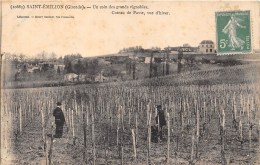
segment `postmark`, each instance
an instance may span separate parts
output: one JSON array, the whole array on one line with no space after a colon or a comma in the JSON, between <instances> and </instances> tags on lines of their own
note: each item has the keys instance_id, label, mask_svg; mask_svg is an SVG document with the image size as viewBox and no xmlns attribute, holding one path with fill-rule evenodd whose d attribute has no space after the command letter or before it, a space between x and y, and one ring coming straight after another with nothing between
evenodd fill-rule
<instances>
[{"instance_id":1,"label":"postmark","mask_svg":"<svg viewBox=\"0 0 260 165\"><path fill-rule=\"evenodd\" d=\"M250 53L252 50L251 28L250 16L250 12L249 10L247 11L234 11L216 12L215 14L216 24L217 54L220 55L237 54L241 54Z\"/></svg>"}]
</instances>

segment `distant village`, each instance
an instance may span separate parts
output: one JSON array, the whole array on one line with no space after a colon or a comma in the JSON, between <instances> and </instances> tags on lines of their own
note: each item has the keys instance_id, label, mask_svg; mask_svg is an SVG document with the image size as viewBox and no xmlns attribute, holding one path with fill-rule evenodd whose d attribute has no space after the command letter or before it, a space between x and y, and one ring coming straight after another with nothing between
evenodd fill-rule
<instances>
[{"instance_id":1,"label":"distant village","mask_svg":"<svg viewBox=\"0 0 260 165\"><path fill-rule=\"evenodd\" d=\"M58 58L53 54L49 57L45 57L44 53L40 54L37 58L31 58L29 59L24 56L14 55L10 54L6 59L7 68L13 72L5 75L5 84L17 82L48 82L50 81L54 83L95 83L117 81L121 81L168 75L173 73L180 72L181 69L198 70L200 64L205 63L216 64L216 51L214 42L210 40L203 40L195 47L193 47L188 44L183 44L182 46L174 47L169 46L162 49L158 47L153 47L149 49L145 49L140 46L125 48L114 54L94 57L83 57L79 54L70 54Z\"/></svg>"}]
</instances>

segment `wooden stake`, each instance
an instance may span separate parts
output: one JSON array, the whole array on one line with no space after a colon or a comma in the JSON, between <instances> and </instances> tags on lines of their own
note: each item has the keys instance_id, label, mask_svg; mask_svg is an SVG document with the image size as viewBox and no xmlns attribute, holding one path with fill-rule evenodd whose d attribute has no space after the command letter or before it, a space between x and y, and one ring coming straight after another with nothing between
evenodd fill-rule
<instances>
[{"instance_id":1,"label":"wooden stake","mask_svg":"<svg viewBox=\"0 0 260 165\"><path fill-rule=\"evenodd\" d=\"M136 140L136 136L134 130L134 129L131 129L133 142L133 153L134 163L136 163L136 141L135 138Z\"/></svg>"},{"instance_id":2,"label":"wooden stake","mask_svg":"<svg viewBox=\"0 0 260 165\"><path fill-rule=\"evenodd\" d=\"M87 163L86 153L87 145L87 139L86 126L85 117L85 113L83 113L83 127L84 141L84 146L83 159L84 163Z\"/></svg>"},{"instance_id":3,"label":"wooden stake","mask_svg":"<svg viewBox=\"0 0 260 165\"><path fill-rule=\"evenodd\" d=\"M137 147L138 135L138 116L136 111L135 116L135 141Z\"/></svg>"},{"instance_id":4,"label":"wooden stake","mask_svg":"<svg viewBox=\"0 0 260 165\"><path fill-rule=\"evenodd\" d=\"M94 109L92 109L92 115L91 113L92 123L92 139L93 147L92 145L93 149L93 165L95 165L96 157L95 141L95 126L94 121L95 123L94 118Z\"/></svg>"},{"instance_id":5,"label":"wooden stake","mask_svg":"<svg viewBox=\"0 0 260 165\"><path fill-rule=\"evenodd\" d=\"M195 133L195 129L192 129L192 139L191 152L190 162L192 163L190 163L191 165L194 161L194 149L195 145L194 147L195 139L194 135Z\"/></svg>"},{"instance_id":6,"label":"wooden stake","mask_svg":"<svg viewBox=\"0 0 260 165\"><path fill-rule=\"evenodd\" d=\"M89 123L89 107L87 106L87 102L86 105L86 120L87 126Z\"/></svg>"},{"instance_id":7,"label":"wooden stake","mask_svg":"<svg viewBox=\"0 0 260 165\"><path fill-rule=\"evenodd\" d=\"M109 129L107 129L107 133L105 134L107 134L107 138L105 139L107 139L105 143L105 161L106 165L108 165L108 156L109 142Z\"/></svg>"},{"instance_id":8,"label":"wooden stake","mask_svg":"<svg viewBox=\"0 0 260 165\"><path fill-rule=\"evenodd\" d=\"M49 150L48 157L48 165L51 165L52 163L52 156L53 142L53 135L51 132L51 137ZM53 131L53 127L52 125L52 129Z\"/></svg>"},{"instance_id":9,"label":"wooden stake","mask_svg":"<svg viewBox=\"0 0 260 165\"><path fill-rule=\"evenodd\" d=\"M221 150L222 164L226 164L225 153L225 112L223 108L222 110L222 114L221 118L222 116L221 128L222 132L221 130L221 141L222 147L221 145Z\"/></svg>"},{"instance_id":10,"label":"wooden stake","mask_svg":"<svg viewBox=\"0 0 260 165\"><path fill-rule=\"evenodd\" d=\"M198 150L199 146L198 148L199 142L200 128L200 112L197 104L196 102L196 106L195 106L197 110L196 113L196 158L198 158L198 152L199 148Z\"/></svg>"},{"instance_id":11,"label":"wooden stake","mask_svg":"<svg viewBox=\"0 0 260 165\"><path fill-rule=\"evenodd\" d=\"M22 125L23 121L22 114L22 109L20 104L19 109L19 132L21 135L22 131Z\"/></svg>"},{"instance_id":12,"label":"wooden stake","mask_svg":"<svg viewBox=\"0 0 260 165\"><path fill-rule=\"evenodd\" d=\"M147 147L147 152L148 150L147 155L148 153L147 158L147 164L151 164L150 154L151 142L151 115L152 115L149 104L148 103L147 109L148 107L147 113L148 111L148 116L147 121L148 119L147 124L148 122L147 127L148 129L147 134L148 132L147 140L147 144L148 142Z\"/></svg>"},{"instance_id":13,"label":"wooden stake","mask_svg":"<svg viewBox=\"0 0 260 165\"><path fill-rule=\"evenodd\" d=\"M167 114L167 126L168 130L167 143L167 163L169 163L170 159L169 161L170 155L170 117L168 111Z\"/></svg>"},{"instance_id":14,"label":"wooden stake","mask_svg":"<svg viewBox=\"0 0 260 165\"><path fill-rule=\"evenodd\" d=\"M68 120L69 122L68 123L70 128L72 127L72 123L71 120L72 122L71 117L71 109L69 107L68 112ZM71 130L72 129L70 129L70 130Z\"/></svg>"},{"instance_id":15,"label":"wooden stake","mask_svg":"<svg viewBox=\"0 0 260 165\"><path fill-rule=\"evenodd\" d=\"M240 137L239 135L241 146L241 150L243 148L243 144L242 146L243 142L243 131L242 122L240 118L239 125L239 133Z\"/></svg>"},{"instance_id":16,"label":"wooden stake","mask_svg":"<svg viewBox=\"0 0 260 165\"><path fill-rule=\"evenodd\" d=\"M258 122L258 141L260 141L259 130L260 132L260 119ZM260 146L258 146L258 156L260 153ZM260 164L260 159L258 159L258 164Z\"/></svg>"},{"instance_id":17,"label":"wooden stake","mask_svg":"<svg viewBox=\"0 0 260 165\"><path fill-rule=\"evenodd\" d=\"M121 121L122 129L124 132L124 119L125 109L121 106L120 105L121 112L120 110L121 114Z\"/></svg>"},{"instance_id":18,"label":"wooden stake","mask_svg":"<svg viewBox=\"0 0 260 165\"><path fill-rule=\"evenodd\" d=\"M129 108L128 111L128 123L130 129L131 127L131 108Z\"/></svg>"},{"instance_id":19,"label":"wooden stake","mask_svg":"<svg viewBox=\"0 0 260 165\"><path fill-rule=\"evenodd\" d=\"M74 118L74 110L72 110L72 129L73 141L73 145L75 145L75 139L76 141L75 135L75 131Z\"/></svg>"},{"instance_id":20,"label":"wooden stake","mask_svg":"<svg viewBox=\"0 0 260 165\"><path fill-rule=\"evenodd\" d=\"M117 145L118 147L119 143L119 131L120 125L120 121L121 111L119 106L118 108L117 121L117 136L116 134L117 138L117 141L116 139Z\"/></svg>"},{"instance_id":21,"label":"wooden stake","mask_svg":"<svg viewBox=\"0 0 260 165\"><path fill-rule=\"evenodd\" d=\"M124 149L123 145L124 141L124 131L122 130L121 138L121 142L120 147L121 145L120 149L121 147L121 155L120 153L121 157L121 165L124 165Z\"/></svg>"},{"instance_id":22,"label":"wooden stake","mask_svg":"<svg viewBox=\"0 0 260 165\"><path fill-rule=\"evenodd\" d=\"M250 120L249 122L249 156L251 154L252 144L252 124Z\"/></svg>"}]
</instances>

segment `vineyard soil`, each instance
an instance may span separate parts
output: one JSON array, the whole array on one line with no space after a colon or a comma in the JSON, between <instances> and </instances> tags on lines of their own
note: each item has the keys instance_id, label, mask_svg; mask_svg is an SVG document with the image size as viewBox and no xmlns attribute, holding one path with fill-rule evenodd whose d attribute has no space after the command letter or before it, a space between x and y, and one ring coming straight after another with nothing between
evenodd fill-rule
<instances>
[{"instance_id":1,"label":"vineyard soil","mask_svg":"<svg viewBox=\"0 0 260 165\"><path fill-rule=\"evenodd\" d=\"M5 160L5 164L63 164L181 164L185 165L192 164L198 165L203 164L211 165L229 164L236 165L259 164L259 115L260 104L259 93L260 89L258 84L259 74L255 67L251 66L236 66L229 70L217 69L205 72L200 71L178 75L145 80L132 81L121 83L111 83L91 85L83 85L46 88L6 89L3 93L3 99L1 127L2 131L1 137L2 153L14 155ZM156 108L158 104L162 105L168 125L163 128L163 139L158 143L152 143L148 137L151 126L155 126ZM64 130L63 138L53 140L49 135L53 135L54 131L52 112L58 100L62 102L61 108L64 113L67 125ZM221 80L221 75L226 78ZM204 82L212 82L205 85ZM136 158L134 153L136 148ZM241 73L239 75L233 73Z\"/></svg>"}]
</instances>

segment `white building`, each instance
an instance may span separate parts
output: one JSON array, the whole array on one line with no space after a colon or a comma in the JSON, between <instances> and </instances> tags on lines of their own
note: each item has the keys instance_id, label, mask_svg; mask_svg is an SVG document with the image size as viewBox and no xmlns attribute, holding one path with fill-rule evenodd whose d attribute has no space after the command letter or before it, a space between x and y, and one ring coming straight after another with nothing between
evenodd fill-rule
<instances>
[{"instance_id":1,"label":"white building","mask_svg":"<svg viewBox=\"0 0 260 165\"><path fill-rule=\"evenodd\" d=\"M199 52L203 54L214 54L215 52L215 46L213 41L209 40L203 40L199 45Z\"/></svg>"},{"instance_id":2,"label":"white building","mask_svg":"<svg viewBox=\"0 0 260 165\"><path fill-rule=\"evenodd\" d=\"M78 75L74 73L67 73L69 74L65 74L64 77L64 81L67 82L76 82L78 79Z\"/></svg>"},{"instance_id":3,"label":"white building","mask_svg":"<svg viewBox=\"0 0 260 165\"><path fill-rule=\"evenodd\" d=\"M92 80L90 75L86 74L81 74L78 76L78 80L81 82L91 82Z\"/></svg>"},{"instance_id":4,"label":"white building","mask_svg":"<svg viewBox=\"0 0 260 165\"><path fill-rule=\"evenodd\" d=\"M100 75L95 76L94 81L97 82L104 82L109 80L106 76L105 78L102 74L98 74Z\"/></svg>"},{"instance_id":5,"label":"white building","mask_svg":"<svg viewBox=\"0 0 260 165\"><path fill-rule=\"evenodd\" d=\"M150 64L152 62L153 63L154 62L154 58L151 59L151 57L145 57L144 63L146 64Z\"/></svg>"},{"instance_id":6,"label":"white building","mask_svg":"<svg viewBox=\"0 0 260 165\"><path fill-rule=\"evenodd\" d=\"M65 67L65 65L63 64L54 64L54 68L56 72L57 71L59 67L60 71L64 71Z\"/></svg>"}]
</instances>

